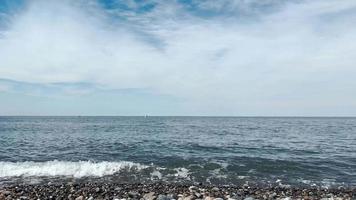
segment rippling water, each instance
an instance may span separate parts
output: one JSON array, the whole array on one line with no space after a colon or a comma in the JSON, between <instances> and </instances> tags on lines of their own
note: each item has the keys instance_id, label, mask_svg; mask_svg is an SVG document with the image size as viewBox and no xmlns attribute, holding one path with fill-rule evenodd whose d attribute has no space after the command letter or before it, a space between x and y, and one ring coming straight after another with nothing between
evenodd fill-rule
<instances>
[{"instance_id":1,"label":"rippling water","mask_svg":"<svg viewBox=\"0 0 356 200\"><path fill-rule=\"evenodd\" d=\"M294 185L312 184L329 186L338 185L356 186L356 118L260 118L218 117L57 117L0 117L0 182L34 180L38 181L59 178L93 178L114 181L124 181L135 182L139 181L196 182L219 184L239 184L247 181L257 183L273 183L277 182Z\"/></svg>"}]
</instances>

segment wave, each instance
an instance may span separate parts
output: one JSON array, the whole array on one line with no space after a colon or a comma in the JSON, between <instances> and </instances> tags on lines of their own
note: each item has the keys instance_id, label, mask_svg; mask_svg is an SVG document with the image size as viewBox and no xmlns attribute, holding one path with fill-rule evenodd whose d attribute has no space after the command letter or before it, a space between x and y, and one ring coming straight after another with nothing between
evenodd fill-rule
<instances>
[{"instance_id":1,"label":"wave","mask_svg":"<svg viewBox=\"0 0 356 200\"><path fill-rule=\"evenodd\" d=\"M54 161L40 162L0 162L0 177L16 177L23 176L27 177L36 176L63 176L79 178L84 177L100 177L108 175L112 175L120 172L126 170L139 171L143 169L150 167L148 166L136 163L123 161L117 162L102 162L80 161L76 162L64 161Z\"/></svg>"}]
</instances>

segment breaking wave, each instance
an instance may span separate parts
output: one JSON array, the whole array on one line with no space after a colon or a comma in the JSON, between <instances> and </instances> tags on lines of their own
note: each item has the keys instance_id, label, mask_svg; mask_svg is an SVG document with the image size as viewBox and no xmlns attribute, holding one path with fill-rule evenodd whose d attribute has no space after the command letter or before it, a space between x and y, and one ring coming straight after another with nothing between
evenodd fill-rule
<instances>
[{"instance_id":1,"label":"breaking wave","mask_svg":"<svg viewBox=\"0 0 356 200\"><path fill-rule=\"evenodd\" d=\"M100 177L108 175L112 175L120 172L125 170L132 171L139 171L147 168L150 166L143 165L136 163L123 161L117 162L102 162L80 161L76 162L64 161L48 161L46 162L0 162L0 177L16 177L23 176L27 177L34 176L62 176L79 178L86 177Z\"/></svg>"}]
</instances>

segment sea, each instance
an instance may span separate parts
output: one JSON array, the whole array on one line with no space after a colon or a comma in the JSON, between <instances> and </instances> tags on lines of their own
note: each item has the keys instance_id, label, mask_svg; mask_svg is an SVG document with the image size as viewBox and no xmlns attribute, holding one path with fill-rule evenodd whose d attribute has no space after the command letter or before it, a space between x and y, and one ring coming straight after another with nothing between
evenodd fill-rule
<instances>
[{"instance_id":1,"label":"sea","mask_svg":"<svg viewBox=\"0 0 356 200\"><path fill-rule=\"evenodd\" d=\"M76 116L74 117L0 117L0 185L19 183L35 184L48 183L59 181L110 181L122 183L150 183L159 182L179 184L236 185L245 184L294 186L299 187L315 186L326 187L356 187L356 118L310 117L153 117L90 117Z\"/></svg>"}]
</instances>

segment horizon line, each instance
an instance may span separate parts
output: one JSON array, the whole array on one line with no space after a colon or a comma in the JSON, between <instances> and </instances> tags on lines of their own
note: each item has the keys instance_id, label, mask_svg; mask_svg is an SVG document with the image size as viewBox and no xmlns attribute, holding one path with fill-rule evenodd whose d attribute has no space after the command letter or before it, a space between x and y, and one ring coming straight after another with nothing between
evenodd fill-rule
<instances>
[{"instance_id":1,"label":"horizon line","mask_svg":"<svg viewBox=\"0 0 356 200\"><path fill-rule=\"evenodd\" d=\"M310 115L0 115L0 117L219 117L224 118L222 117L230 118L228 117L234 118L232 117L239 118L356 118L356 116L333 116L329 115L321 116L314 115L316 116Z\"/></svg>"}]
</instances>

